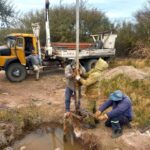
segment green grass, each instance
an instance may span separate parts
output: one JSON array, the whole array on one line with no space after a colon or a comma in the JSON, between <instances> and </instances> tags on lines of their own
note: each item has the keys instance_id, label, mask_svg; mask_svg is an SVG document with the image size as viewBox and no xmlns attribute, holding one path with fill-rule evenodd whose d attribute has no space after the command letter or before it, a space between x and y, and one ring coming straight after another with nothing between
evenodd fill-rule
<instances>
[{"instance_id":1,"label":"green grass","mask_svg":"<svg viewBox=\"0 0 150 150\"><path fill-rule=\"evenodd\" d=\"M132 101L133 105L134 117L134 121L133 121L137 126L142 127L146 126L146 125L150 124L150 80L137 80L133 81L129 78L122 75L119 75L114 78L110 80L103 80L101 83L102 91L104 96L109 96L109 94L118 89L122 90L123 92L124 93L130 97Z\"/></svg>"},{"instance_id":2,"label":"green grass","mask_svg":"<svg viewBox=\"0 0 150 150\"><path fill-rule=\"evenodd\" d=\"M7 109L0 110L0 118L1 122L7 122L13 124L14 128L15 126L16 136L22 134L23 131L27 129L29 130L41 124L42 123L47 121L48 122L51 117L49 114L51 113L51 109L47 108L39 107L36 106L31 104L30 106L22 108L18 108L14 110L15 109L9 110L11 109L7 110Z\"/></svg>"},{"instance_id":3,"label":"green grass","mask_svg":"<svg viewBox=\"0 0 150 150\"><path fill-rule=\"evenodd\" d=\"M139 68L150 67L150 59L134 59L130 58L128 59L113 59L115 60L111 61L110 66L110 68L112 68L124 65L130 66L134 66L135 68Z\"/></svg>"}]
</instances>

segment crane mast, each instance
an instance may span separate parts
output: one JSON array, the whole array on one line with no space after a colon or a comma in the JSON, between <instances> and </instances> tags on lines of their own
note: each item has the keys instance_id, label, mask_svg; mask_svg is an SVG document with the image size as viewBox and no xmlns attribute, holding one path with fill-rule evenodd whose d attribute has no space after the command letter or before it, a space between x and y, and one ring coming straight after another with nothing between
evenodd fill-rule
<instances>
[{"instance_id":1,"label":"crane mast","mask_svg":"<svg viewBox=\"0 0 150 150\"><path fill-rule=\"evenodd\" d=\"M46 50L48 53L48 55L52 55L52 49L53 51L51 44L50 31L49 16L49 3L50 5L49 0L45 0L45 22L46 36Z\"/></svg>"}]
</instances>

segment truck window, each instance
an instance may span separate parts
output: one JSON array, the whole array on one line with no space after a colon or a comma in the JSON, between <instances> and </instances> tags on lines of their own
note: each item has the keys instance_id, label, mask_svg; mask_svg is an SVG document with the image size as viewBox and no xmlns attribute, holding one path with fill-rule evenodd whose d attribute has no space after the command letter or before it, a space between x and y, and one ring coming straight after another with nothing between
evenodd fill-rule
<instances>
[{"instance_id":1,"label":"truck window","mask_svg":"<svg viewBox=\"0 0 150 150\"><path fill-rule=\"evenodd\" d=\"M16 39L13 37L8 37L7 40L7 46L10 48L14 48L15 47Z\"/></svg>"},{"instance_id":2,"label":"truck window","mask_svg":"<svg viewBox=\"0 0 150 150\"><path fill-rule=\"evenodd\" d=\"M23 48L23 39L22 38L18 38L17 41L17 46Z\"/></svg>"},{"instance_id":3,"label":"truck window","mask_svg":"<svg viewBox=\"0 0 150 150\"><path fill-rule=\"evenodd\" d=\"M27 56L31 54L34 49L35 51L33 44L33 39L30 37L25 37L25 55Z\"/></svg>"}]
</instances>

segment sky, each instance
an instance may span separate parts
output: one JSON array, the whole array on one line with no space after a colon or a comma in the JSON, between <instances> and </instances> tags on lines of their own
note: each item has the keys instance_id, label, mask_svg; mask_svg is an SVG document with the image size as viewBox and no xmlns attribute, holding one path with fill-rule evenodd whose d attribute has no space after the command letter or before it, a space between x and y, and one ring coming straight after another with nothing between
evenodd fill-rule
<instances>
[{"instance_id":1,"label":"sky","mask_svg":"<svg viewBox=\"0 0 150 150\"><path fill-rule=\"evenodd\" d=\"M92 8L96 8L99 10L103 11L108 16L110 20L117 20L121 19L132 20L133 18L134 13L138 10L143 8L147 3L148 0L87 0L87 7ZM45 4L45 0L13 0L12 2L15 6L16 8L22 12L27 12L30 10L35 10L44 8ZM60 1L61 2L63 6L63 4L71 4L76 2L76 0L50 0L51 6L60 5Z\"/></svg>"}]
</instances>

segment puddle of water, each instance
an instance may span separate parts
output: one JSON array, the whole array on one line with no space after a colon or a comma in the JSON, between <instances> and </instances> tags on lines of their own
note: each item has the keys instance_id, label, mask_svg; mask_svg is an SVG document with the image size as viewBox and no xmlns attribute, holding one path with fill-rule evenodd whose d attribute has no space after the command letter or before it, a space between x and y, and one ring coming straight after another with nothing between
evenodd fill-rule
<instances>
[{"instance_id":1,"label":"puddle of water","mask_svg":"<svg viewBox=\"0 0 150 150\"><path fill-rule=\"evenodd\" d=\"M58 127L57 128L43 127L45 128L41 127L43 128L38 129L31 133L25 136L24 139L21 140L16 142L13 147L14 149L15 150L21 150L21 146L23 150L83 150L83 149L74 139L72 134L68 135L67 139L68 140L64 142L63 135L63 131L62 129Z\"/></svg>"}]
</instances>

